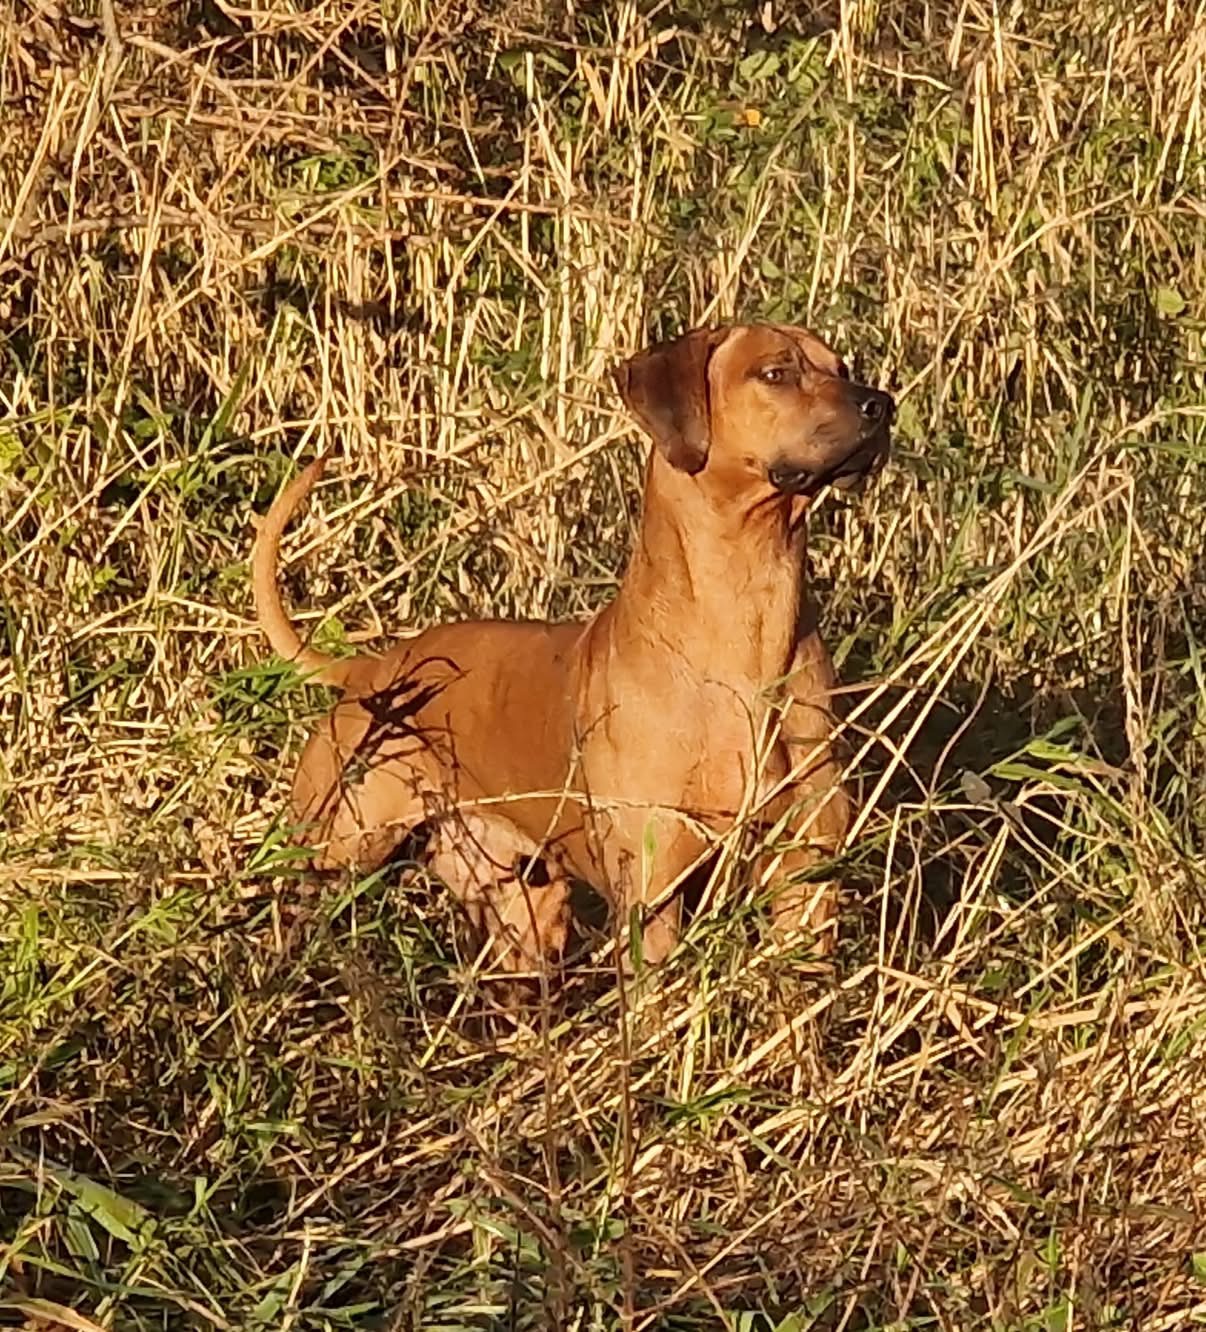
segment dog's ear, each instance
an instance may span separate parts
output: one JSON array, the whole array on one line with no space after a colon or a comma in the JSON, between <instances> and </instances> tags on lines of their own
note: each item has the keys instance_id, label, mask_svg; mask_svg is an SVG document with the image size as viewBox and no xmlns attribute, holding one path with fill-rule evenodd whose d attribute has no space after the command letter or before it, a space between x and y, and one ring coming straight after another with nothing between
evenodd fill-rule
<instances>
[{"instance_id":1,"label":"dog's ear","mask_svg":"<svg viewBox=\"0 0 1206 1332\"><path fill-rule=\"evenodd\" d=\"M706 463L710 442L708 366L713 350L725 334L700 328L671 341L659 344L623 362L614 373L617 386L624 403L666 459L677 468L691 474L699 473Z\"/></svg>"}]
</instances>

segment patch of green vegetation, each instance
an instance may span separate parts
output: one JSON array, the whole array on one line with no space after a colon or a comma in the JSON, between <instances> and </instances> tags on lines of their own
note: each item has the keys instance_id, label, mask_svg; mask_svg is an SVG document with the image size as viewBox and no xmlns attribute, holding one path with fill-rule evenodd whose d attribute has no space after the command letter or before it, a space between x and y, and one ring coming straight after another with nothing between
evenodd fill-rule
<instances>
[{"instance_id":1,"label":"patch of green vegetation","mask_svg":"<svg viewBox=\"0 0 1206 1332\"><path fill-rule=\"evenodd\" d=\"M377 147L370 139L358 134L340 135L339 147L323 152L304 156L290 161L287 168L290 179L300 188L316 193L343 190L371 179L378 172Z\"/></svg>"}]
</instances>

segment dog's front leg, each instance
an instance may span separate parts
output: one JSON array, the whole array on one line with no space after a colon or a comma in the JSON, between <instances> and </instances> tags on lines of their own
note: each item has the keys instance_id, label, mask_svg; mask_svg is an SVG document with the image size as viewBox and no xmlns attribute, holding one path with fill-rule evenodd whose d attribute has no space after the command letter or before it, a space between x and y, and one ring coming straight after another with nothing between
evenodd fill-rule
<instances>
[{"instance_id":1,"label":"dog's front leg","mask_svg":"<svg viewBox=\"0 0 1206 1332\"><path fill-rule=\"evenodd\" d=\"M836 682L829 655L814 631L800 644L790 680L787 706L780 723L778 741L784 755L786 777L771 809L777 814L775 843L763 856L760 880L770 891L772 916L776 931L787 938L805 932L812 934L822 955L831 952L835 944L840 883L834 880L821 881L805 876L840 850L852 820L853 804L845 786L838 733L840 726L830 709L831 694Z\"/></svg>"},{"instance_id":2,"label":"dog's front leg","mask_svg":"<svg viewBox=\"0 0 1206 1332\"><path fill-rule=\"evenodd\" d=\"M637 964L655 966L665 961L677 946L681 933L682 901L680 883L699 858L704 845L696 831L685 826L683 818L673 811L630 808L609 817L605 841L607 894L613 907L613 923L622 970L630 974Z\"/></svg>"},{"instance_id":3,"label":"dog's front leg","mask_svg":"<svg viewBox=\"0 0 1206 1332\"><path fill-rule=\"evenodd\" d=\"M821 809L808 795L794 809L785 831L763 855L759 880L768 891L774 932L787 942L806 934L812 937L821 956L832 952L836 942L840 881L828 879L818 880L809 873L838 851L842 834L849 820L849 800L842 788L836 787L815 795L829 804Z\"/></svg>"}]
</instances>

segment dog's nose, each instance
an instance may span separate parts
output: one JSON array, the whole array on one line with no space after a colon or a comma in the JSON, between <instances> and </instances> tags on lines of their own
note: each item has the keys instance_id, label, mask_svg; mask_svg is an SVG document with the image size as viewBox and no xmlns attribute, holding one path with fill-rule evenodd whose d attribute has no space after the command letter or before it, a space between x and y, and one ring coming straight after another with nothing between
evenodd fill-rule
<instances>
[{"instance_id":1,"label":"dog's nose","mask_svg":"<svg viewBox=\"0 0 1206 1332\"><path fill-rule=\"evenodd\" d=\"M859 386L857 407L867 424L867 428L876 428L889 422L894 414L895 405L893 399L887 394L880 391Z\"/></svg>"}]
</instances>

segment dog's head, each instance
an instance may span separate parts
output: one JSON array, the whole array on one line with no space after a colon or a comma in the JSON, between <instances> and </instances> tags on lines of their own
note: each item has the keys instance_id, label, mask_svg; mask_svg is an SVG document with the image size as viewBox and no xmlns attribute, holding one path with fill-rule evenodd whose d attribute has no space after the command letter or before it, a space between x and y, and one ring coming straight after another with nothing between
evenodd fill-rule
<instances>
[{"instance_id":1,"label":"dog's head","mask_svg":"<svg viewBox=\"0 0 1206 1332\"><path fill-rule=\"evenodd\" d=\"M887 393L852 382L842 361L824 342L804 329L782 325L739 325L715 330L698 329L636 355L619 367L615 378L624 402L670 465L694 475L705 471L726 486L744 492L812 497L828 483L847 489L880 468L887 456L894 401Z\"/></svg>"}]
</instances>

